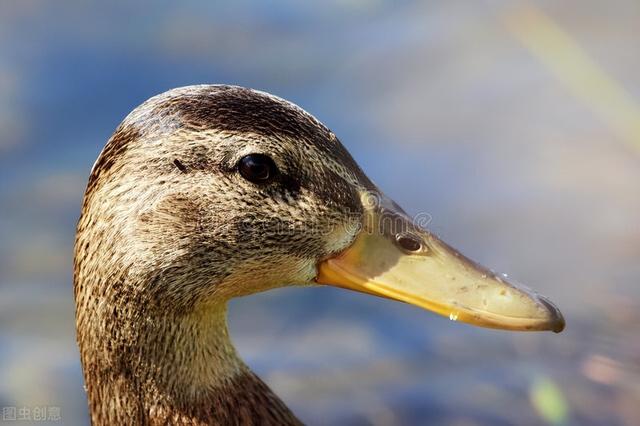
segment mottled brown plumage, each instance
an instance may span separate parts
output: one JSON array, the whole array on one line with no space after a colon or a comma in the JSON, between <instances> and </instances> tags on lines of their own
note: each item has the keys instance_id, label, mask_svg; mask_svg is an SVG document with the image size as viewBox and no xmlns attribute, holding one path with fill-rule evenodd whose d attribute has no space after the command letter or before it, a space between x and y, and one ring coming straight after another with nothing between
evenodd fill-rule
<instances>
[{"instance_id":1,"label":"mottled brown plumage","mask_svg":"<svg viewBox=\"0 0 640 426\"><path fill-rule=\"evenodd\" d=\"M357 190L373 186L332 132L300 108L268 94L232 86L193 86L170 91L146 101L124 120L105 147L91 172L77 229L74 277L77 331L92 421L96 425L131 424L298 424L298 420L272 392L239 359L227 334L226 303L230 298L287 285L312 285L318 261L344 249L353 241L361 221L362 207ZM268 154L278 166L278 178L266 185L257 185L242 178L236 170L240 157L255 153Z\"/></svg>"},{"instance_id":2,"label":"mottled brown plumage","mask_svg":"<svg viewBox=\"0 0 640 426\"><path fill-rule=\"evenodd\" d=\"M226 306L229 299L283 286L323 283L411 303L457 320L483 326L516 330L563 330L565 323L560 311L546 298L510 282L465 257L413 221L369 181L332 132L297 106L265 93L229 86L193 86L172 90L147 101L131 113L117 129L93 167L86 190L76 236L74 279L77 333L92 420L95 425L134 424L162 425L300 424L293 414L239 359L227 332Z\"/></svg>"}]
</instances>

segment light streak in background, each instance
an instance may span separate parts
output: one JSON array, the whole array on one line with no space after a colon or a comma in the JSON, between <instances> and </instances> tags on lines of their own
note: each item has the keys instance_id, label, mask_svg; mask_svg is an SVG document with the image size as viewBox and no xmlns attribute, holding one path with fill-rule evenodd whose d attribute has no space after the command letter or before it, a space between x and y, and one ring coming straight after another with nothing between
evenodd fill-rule
<instances>
[{"instance_id":1,"label":"light streak in background","mask_svg":"<svg viewBox=\"0 0 640 426\"><path fill-rule=\"evenodd\" d=\"M573 94L592 108L598 117L602 119L617 136L634 148L640 150L640 105L623 87L589 56L587 52L558 24L541 10L529 3L525 3L503 17L509 31L570 90Z\"/></svg>"}]
</instances>

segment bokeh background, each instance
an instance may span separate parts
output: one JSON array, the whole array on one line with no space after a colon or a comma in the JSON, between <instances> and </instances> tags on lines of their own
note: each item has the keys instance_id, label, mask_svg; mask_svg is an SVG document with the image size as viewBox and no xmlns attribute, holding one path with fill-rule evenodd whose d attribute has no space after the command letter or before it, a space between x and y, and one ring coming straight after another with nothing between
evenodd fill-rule
<instances>
[{"instance_id":1,"label":"bokeh background","mask_svg":"<svg viewBox=\"0 0 640 426\"><path fill-rule=\"evenodd\" d=\"M59 406L64 424L86 424L88 419L74 334L72 283L72 243L81 200L89 170L109 135L128 112L150 96L174 87L198 83L230 83L266 90L299 104L332 128L373 180L411 213L427 212L433 216L430 228L471 257L546 294L562 308L569 326L564 333L520 334L473 328L406 305L330 288L279 290L234 301L230 310L231 333L243 357L305 421L311 424L582 425L631 425L640 423L640 51L640 3L634 0L500 1L405 1L355 0L248 2L168 1L148 2L20 1L0 2L0 407Z\"/></svg>"}]
</instances>

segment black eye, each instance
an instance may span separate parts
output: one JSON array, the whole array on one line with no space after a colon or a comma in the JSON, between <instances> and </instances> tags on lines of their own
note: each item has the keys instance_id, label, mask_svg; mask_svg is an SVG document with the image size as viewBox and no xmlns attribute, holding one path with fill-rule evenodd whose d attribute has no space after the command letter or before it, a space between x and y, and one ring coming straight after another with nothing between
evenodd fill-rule
<instances>
[{"instance_id":1,"label":"black eye","mask_svg":"<svg viewBox=\"0 0 640 426\"><path fill-rule=\"evenodd\" d=\"M250 182L257 183L266 183L277 175L277 169L275 164L271 158L263 154L250 154L241 158L238 164L238 169L241 175Z\"/></svg>"}]
</instances>

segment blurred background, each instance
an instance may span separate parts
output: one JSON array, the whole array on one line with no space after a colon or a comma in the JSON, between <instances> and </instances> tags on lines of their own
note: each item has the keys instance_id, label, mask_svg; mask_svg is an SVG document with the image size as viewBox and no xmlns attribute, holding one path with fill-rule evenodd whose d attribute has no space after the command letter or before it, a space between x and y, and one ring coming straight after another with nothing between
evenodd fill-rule
<instances>
[{"instance_id":1,"label":"blurred background","mask_svg":"<svg viewBox=\"0 0 640 426\"><path fill-rule=\"evenodd\" d=\"M234 301L230 310L231 333L244 359L309 424L578 425L631 425L640 422L640 192L640 3L634 0L500 1L407 1L355 0L250 2L164 1L149 3L20 0L0 3L0 407L28 407L33 424L35 407L59 407L63 424L86 424L88 417L74 333L72 281L72 247L81 199L91 166L111 133L129 111L149 97L174 87L198 83L231 83L268 91L299 104L333 129L371 178L410 213L428 212L433 217L430 228L467 255L546 294L561 307L569 325L564 333L521 334L473 328L410 306L330 288L279 290Z\"/></svg>"}]
</instances>

